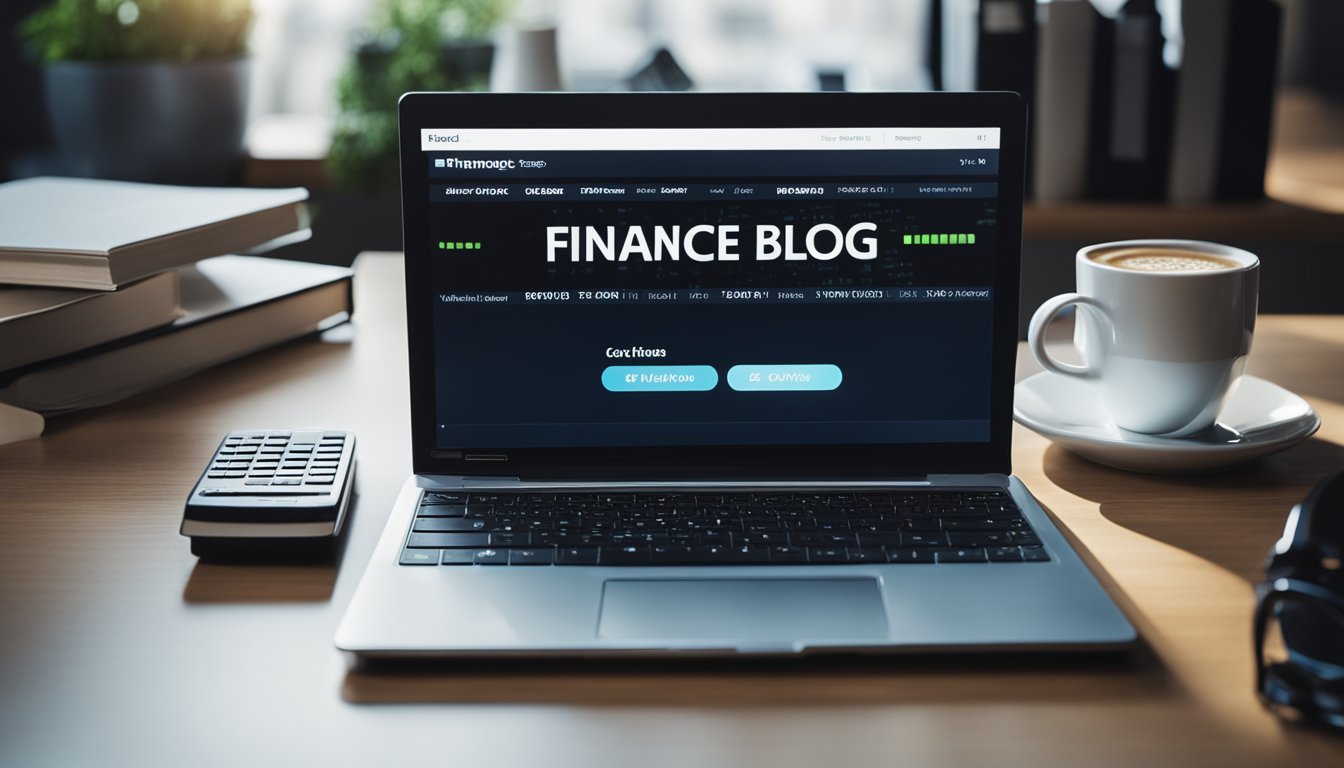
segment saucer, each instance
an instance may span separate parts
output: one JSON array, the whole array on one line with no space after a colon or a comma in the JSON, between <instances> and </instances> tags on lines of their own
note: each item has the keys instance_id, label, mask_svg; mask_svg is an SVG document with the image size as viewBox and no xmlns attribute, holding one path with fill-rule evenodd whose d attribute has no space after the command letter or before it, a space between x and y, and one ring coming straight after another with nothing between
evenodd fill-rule
<instances>
[{"instance_id":1,"label":"saucer","mask_svg":"<svg viewBox=\"0 0 1344 768\"><path fill-rule=\"evenodd\" d=\"M1320 427L1320 418L1305 400L1277 385L1253 376L1243 376L1214 426L1183 438L1158 437L1120 429L1112 423L1093 387L1085 381L1044 371L1016 384L1013 419L1063 447L1097 463L1132 471L1171 474L1206 472L1265 456L1288 448L1310 437Z\"/></svg>"}]
</instances>

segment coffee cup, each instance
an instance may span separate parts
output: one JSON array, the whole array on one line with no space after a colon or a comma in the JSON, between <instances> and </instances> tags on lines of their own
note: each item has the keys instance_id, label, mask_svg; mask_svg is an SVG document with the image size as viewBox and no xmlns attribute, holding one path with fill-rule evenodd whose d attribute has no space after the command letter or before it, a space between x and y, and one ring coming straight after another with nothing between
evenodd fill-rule
<instances>
[{"instance_id":1,"label":"coffee cup","mask_svg":"<svg viewBox=\"0 0 1344 768\"><path fill-rule=\"evenodd\" d=\"M1225 245L1191 240L1131 240L1088 246L1076 252L1076 292L1053 297L1040 306L1029 323L1028 344L1040 366L1053 373L1091 380L1115 425L1129 431L1172 437L1187 436L1211 426L1243 373L1251 345L1257 309L1259 261L1255 254ZM1082 365L1054 360L1046 350L1044 328L1067 306L1077 306L1074 340Z\"/></svg>"}]
</instances>

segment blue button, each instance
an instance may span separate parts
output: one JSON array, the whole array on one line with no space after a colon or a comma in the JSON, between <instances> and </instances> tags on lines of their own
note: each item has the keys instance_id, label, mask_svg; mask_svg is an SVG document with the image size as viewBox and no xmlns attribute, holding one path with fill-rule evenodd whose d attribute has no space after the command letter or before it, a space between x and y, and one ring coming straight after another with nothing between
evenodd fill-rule
<instances>
[{"instance_id":1,"label":"blue button","mask_svg":"<svg viewBox=\"0 0 1344 768\"><path fill-rule=\"evenodd\" d=\"M727 379L729 386L736 391L824 391L835 390L841 384L843 377L841 370L833 364L804 364L800 365L737 365L729 369Z\"/></svg>"},{"instance_id":2,"label":"blue button","mask_svg":"<svg viewBox=\"0 0 1344 768\"><path fill-rule=\"evenodd\" d=\"M694 365L690 366L609 366L602 373L602 384L610 392L648 392L707 391L713 389L718 383L719 377L716 369L711 366Z\"/></svg>"}]
</instances>

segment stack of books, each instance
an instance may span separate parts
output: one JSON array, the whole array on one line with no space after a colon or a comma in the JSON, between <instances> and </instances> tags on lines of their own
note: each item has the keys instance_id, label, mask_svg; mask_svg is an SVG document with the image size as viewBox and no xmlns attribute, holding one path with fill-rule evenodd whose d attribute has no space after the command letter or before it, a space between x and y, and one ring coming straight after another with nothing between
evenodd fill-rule
<instances>
[{"instance_id":1,"label":"stack of books","mask_svg":"<svg viewBox=\"0 0 1344 768\"><path fill-rule=\"evenodd\" d=\"M42 417L103 405L252 352L347 321L353 310L350 269L235 253L266 250L307 236L306 190L178 187L82 179L38 178L0 184L0 441L42 428Z\"/></svg>"}]
</instances>

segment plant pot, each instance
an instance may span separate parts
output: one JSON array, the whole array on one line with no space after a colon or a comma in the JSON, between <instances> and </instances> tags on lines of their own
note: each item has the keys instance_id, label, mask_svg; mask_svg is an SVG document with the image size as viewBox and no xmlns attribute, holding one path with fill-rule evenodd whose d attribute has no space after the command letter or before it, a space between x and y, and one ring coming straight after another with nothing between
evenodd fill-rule
<instances>
[{"instance_id":1,"label":"plant pot","mask_svg":"<svg viewBox=\"0 0 1344 768\"><path fill-rule=\"evenodd\" d=\"M61 154L72 173L90 177L168 183L226 185L236 181L242 160L249 68L246 58L179 63L66 61L49 64L45 71L48 111Z\"/></svg>"}]
</instances>

